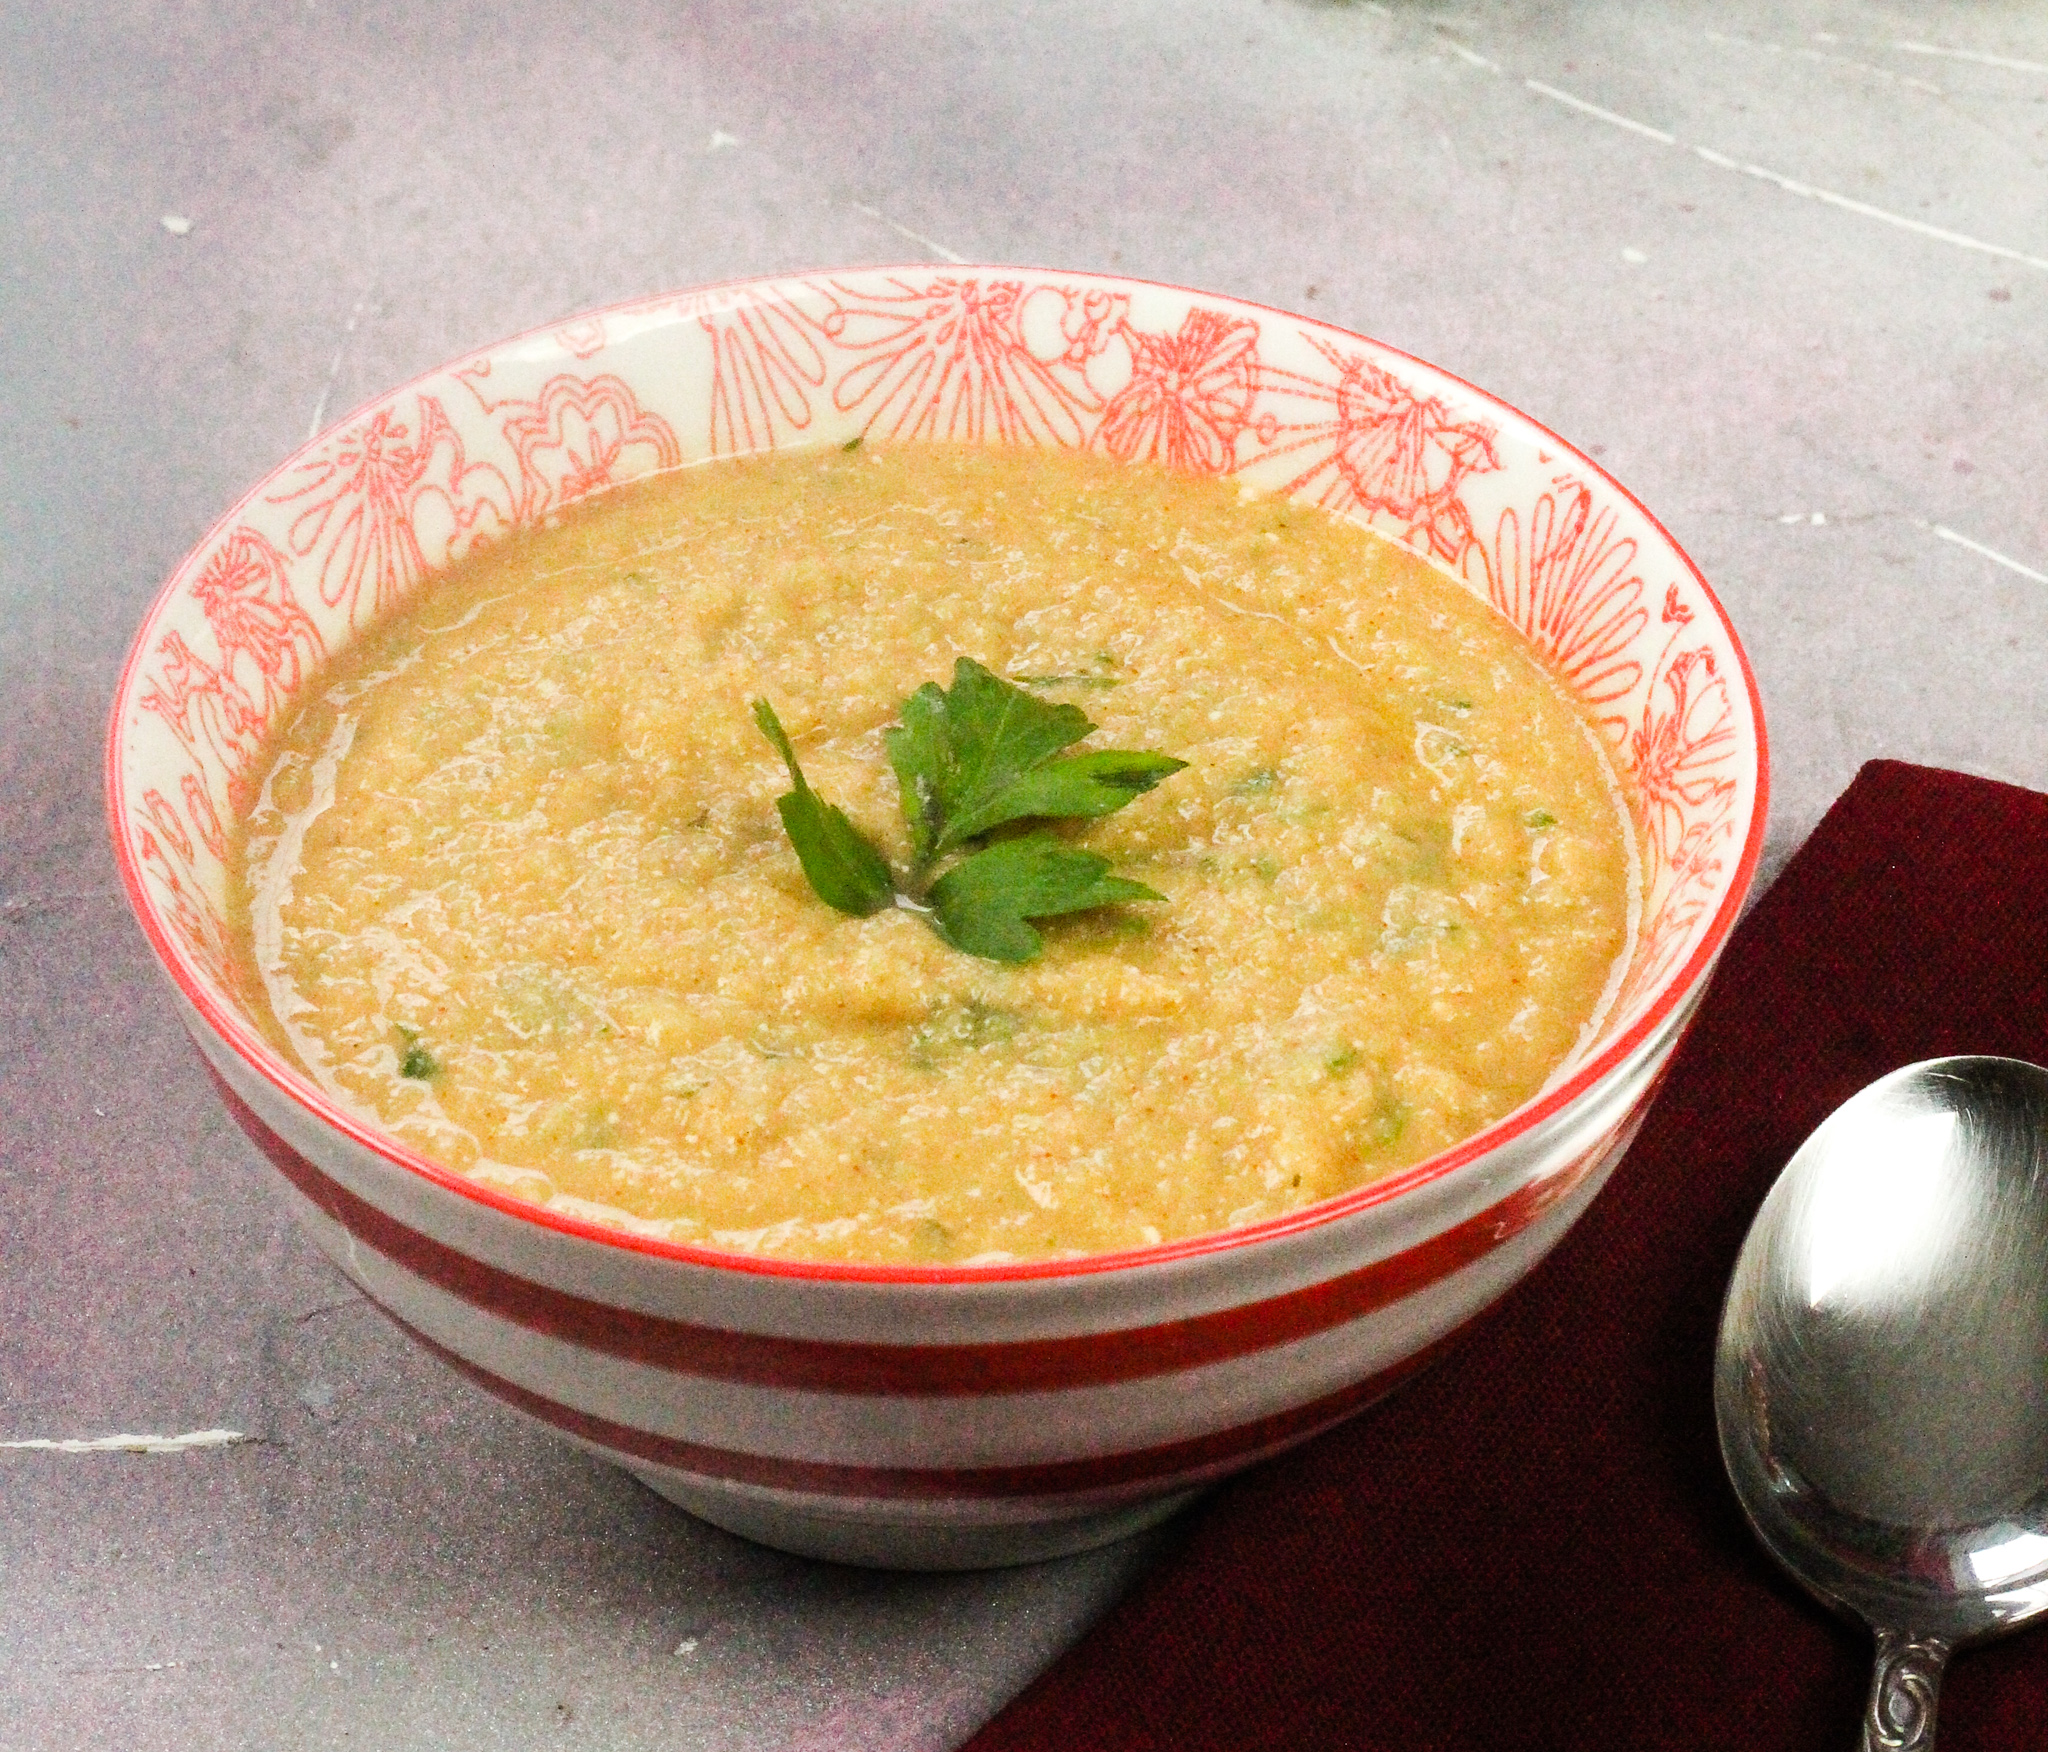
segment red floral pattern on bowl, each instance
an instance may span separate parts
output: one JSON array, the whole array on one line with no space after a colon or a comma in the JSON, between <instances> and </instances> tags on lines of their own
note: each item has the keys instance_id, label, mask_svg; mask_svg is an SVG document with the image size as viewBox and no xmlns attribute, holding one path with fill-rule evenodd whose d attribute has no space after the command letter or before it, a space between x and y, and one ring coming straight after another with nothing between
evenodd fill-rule
<instances>
[{"instance_id":1,"label":"red floral pattern on bowl","mask_svg":"<svg viewBox=\"0 0 2048 1752\"><path fill-rule=\"evenodd\" d=\"M242 500L174 573L142 624L115 701L108 753L108 809L126 887L226 1101L290 1183L313 1236L390 1315L484 1386L721 1524L796 1549L862 1562L944 1565L1023 1560L1111 1538L1165 1512L1203 1483L1312 1433L1387 1390L1528 1270L1592 1198L1627 1141L1743 901L1762 839L1767 783L1761 708L1739 641L1706 583L1653 517L1588 459L1517 411L1401 352L1324 324L1226 298L1103 275L962 266L859 270L719 286L612 308L484 350L375 401L312 441ZM225 949L226 822L247 803L264 731L323 661L469 548L611 484L711 456L858 438L1078 446L1244 480L1360 520L1404 543L1488 598L1587 702L1627 778L1644 883L1633 950L1605 1024L1540 1096L1475 1138L1402 1174L1279 1220L1130 1253L1010 1266L881 1268L729 1256L554 1212L463 1180L336 1108L252 1027Z\"/></svg>"}]
</instances>

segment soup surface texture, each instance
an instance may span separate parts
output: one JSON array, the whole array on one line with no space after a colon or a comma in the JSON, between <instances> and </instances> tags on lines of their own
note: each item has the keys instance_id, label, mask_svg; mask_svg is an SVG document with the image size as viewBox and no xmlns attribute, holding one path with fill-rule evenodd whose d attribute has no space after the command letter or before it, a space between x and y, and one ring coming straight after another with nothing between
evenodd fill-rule
<instances>
[{"instance_id":1,"label":"soup surface texture","mask_svg":"<svg viewBox=\"0 0 2048 1752\"><path fill-rule=\"evenodd\" d=\"M1634 875L1618 782L1588 719L1492 609L1394 544L1323 513L1212 482L1055 452L907 446L716 463L623 488L469 557L331 668L282 734L241 843L237 931L277 1039L335 1099L462 1174L568 1213L723 1250L928 1265L1125 1248L1242 1225L1318 1201L1436 1153L1534 1095L1599 1013L1627 940ZM1190 765L1113 816L1056 828L1166 898L1045 921L1043 956L1017 967L962 954L907 910L844 917L810 891L774 806L789 778L748 708L772 700L815 788L902 865L909 847L881 737L919 683L946 682L963 655L1097 721L1087 748L1157 749Z\"/></svg>"}]
</instances>

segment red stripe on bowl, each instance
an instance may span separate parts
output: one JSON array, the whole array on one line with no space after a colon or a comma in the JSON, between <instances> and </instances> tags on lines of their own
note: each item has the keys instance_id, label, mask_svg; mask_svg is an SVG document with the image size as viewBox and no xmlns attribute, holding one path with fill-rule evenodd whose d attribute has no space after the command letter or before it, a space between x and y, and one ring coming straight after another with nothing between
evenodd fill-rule
<instances>
[{"instance_id":1,"label":"red stripe on bowl","mask_svg":"<svg viewBox=\"0 0 2048 1752\"><path fill-rule=\"evenodd\" d=\"M671 1372L758 1386L876 1396L966 1397L1107 1385L1213 1364L1314 1335L1406 1298L1472 1263L1527 1227L1578 1184L1603 1154L1605 1140L1560 1172L1519 1188L1496 1204L1417 1246L1334 1279L1253 1303L1183 1320L1072 1336L989 1343L899 1344L821 1340L735 1331L614 1307L531 1281L471 1257L400 1222L325 1174L258 1117L208 1064L223 1100L243 1129L287 1179L338 1224L404 1269L472 1306L564 1343Z\"/></svg>"},{"instance_id":2,"label":"red stripe on bowl","mask_svg":"<svg viewBox=\"0 0 2048 1752\"><path fill-rule=\"evenodd\" d=\"M1387 1369L1308 1403L1210 1434L1143 1449L1057 1461L965 1468L875 1467L791 1459L693 1443L627 1426L567 1406L496 1375L443 1346L386 1308L384 1312L411 1337L498 1399L564 1432L627 1460L657 1464L713 1482L759 1486L851 1500L999 1500L1092 1495L1142 1486L1141 1495L1153 1496L1239 1469L1318 1435L1362 1409L1432 1362L1467 1329L1462 1326Z\"/></svg>"}]
</instances>

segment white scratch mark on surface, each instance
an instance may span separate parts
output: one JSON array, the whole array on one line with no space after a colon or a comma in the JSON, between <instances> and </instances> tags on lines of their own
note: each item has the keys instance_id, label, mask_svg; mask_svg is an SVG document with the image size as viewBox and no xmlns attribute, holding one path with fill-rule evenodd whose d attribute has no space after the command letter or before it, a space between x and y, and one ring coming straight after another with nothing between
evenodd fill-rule
<instances>
[{"instance_id":1,"label":"white scratch mark on surface","mask_svg":"<svg viewBox=\"0 0 2048 1752\"><path fill-rule=\"evenodd\" d=\"M1697 144L1686 148L1707 163L1773 184L1784 192L1815 201L1951 245L2048 272L2048 259L1901 215ZM1616 127L1669 146L1683 147L1677 136L1534 79L1524 78L1522 82L1528 90ZM1837 40L1822 33L1822 40Z\"/></svg>"},{"instance_id":2,"label":"white scratch mark on surface","mask_svg":"<svg viewBox=\"0 0 2048 1752\"><path fill-rule=\"evenodd\" d=\"M1769 182L1788 193L1811 199L1959 247L2048 272L2048 259L1919 221L1758 166L1737 160L1701 145L1690 149L1706 162Z\"/></svg>"},{"instance_id":3,"label":"white scratch mark on surface","mask_svg":"<svg viewBox=\"0 0 2048 1752\"><path fill-rule=\"evenodd\" d=\"M711 134L706 148L706 152L715 152L723 149L736 148L742 144L739 138L719 128Z\"/></svg>"},{"instance_id":4,"label":"white scratch mark on surface","mask_svg":"<svg viewBox=\"0 0 2048 1752\"><path fill-rule=\"evenodd\" d=\"M1942 88L1928 81L1871 63L1799 45L1787 45L1707 29L1703 34L1707 40L1726 46L1745 48L1774 55L1789 55L1822 64L1851 68L1886 83L1903 85L1938 96L1946 95Z\"/></svg>"},{"instance_id":5,"label":"white scratch mark on surface","mask_svg":"<svg viewBox=\"0 0 2048 1752\"><path fill-rule=\"evenodd\" d=\"M854 201L854 209L874 219L948 263L964 264L966 258L946 248L935 241L901 224L872 206Z\"/></svg>"},{"instance_id":6,"label":"white scratch mark on surface","mask_svg":"<svg viewBox=\"0 0 2048 1752\"><path fill-rule=\"evenodd\" d=\"M346 322L331 362L327 377L314 407L305 440L310 443L320 432L330 397L339 376L351 338L369 301L370 294L367 290L357 301Z\"/></svg>"},{"instance_id":7,"label":"white scratch mark on surface","mask_svg":"<svg viewBox=\"0 0 2048 1752\"><path fill-rule=\"evenodd\" d=\"M205 1665L206 1661L196 1658L144 1662L137 1664L65 1668L66 1675L80 1677L97 1677L141 1673L152 1673Z\"/></svg>"},{"instance_id":8,"label":"white scratch mark on surface","mask_svg":"<svg viewBox=\"0 0 2048 1752\"><path fill-rule=\"evenodd\" d=\"M119 891L109 889L60 890L41 894L12 895L0 899L0 911L24 911L65 902L109 898Z\"/></svg>"},{"instance_id":9,"label":"white scratch mark on surface","mask_svg":"<svg viewBox=\"0 0 2048 1752\"><path fill-rule=\"evenodd\" d=\"M1901 52L1952 59L2015 71L2048 74L2048 64L1907 40L1893 40L1889 46Z\"/></svg>"},{"instance_id":10,"label":"white scratch mark on surface","mask_svg":"<svg viewBox=\"0 0 2048 1752\"><path fill-rule=\"evenodd\" d=\"M1440 38L1443 46L1460 59L1470 64L1496 74L1500 72L1498 64L1446 35Z\"/></svg>"},{"instance_id":11,"label":"white scratch mark on surface","mask_svg":"<svg viewBox=\"0 0 2048 1752\"><path fill-rule=\"evenodd\" d=\"M1810 512L1794 512L1780 515L1776 520L1779 524L1788 525L1797 524L1801 525L1824 526L1828 521L1826 514L1820 510Z\"/></svg>"},{"instance_id":12,"label":"white scratch mark on surface","mask_svg":"<svg viewBox=\"0 0 2048 1752\"><path fill-rule=\"evenodd\" d=\"M1676 146L1678 142L1675 135L1607 109L1571 94L1533 79L1522 81L1528 89L1559 103L1623 129L1646 137L1665 145Z\"/></svg>"},{"instance_id":13,"label":"white scratch mark on surface","mask_svg":"<svg viewBox=\"0 0 2048 1752\"><path fill-rule=\"evenodd\" d=\"M0 1450L43 1451L75 1455L92 1453L117 1452L154 1455L171 1454L252 1442L258 1439L239 1431L221 1428L215 1428L174 1435L121 1434L94 1438L37 1439L0 1441Z\"/></svg>"},{"instance_id":14,"label":"white scratch mark on surface","mask_svg":"<svg viewBox=\"0 0 2048 1752\"><path fill-rule=\"evenodd\" d=\"M2000 566L2038 583L2048 585L2048 575L1944 525L1916 518L1912 520L1916 526L1939 538L1960 546Z\"/></svg>"},{"instance_id":15,"label":"white scratch mark on surface","mask_svg":"<svg viewBox=\"0 0 2048 1752\"><path fill-rule=\"evenodd\" d=\"M193 228L193 221L184 215L173 213L168 213L161 216L160 223L163 229L172 236L182 237L189 234Z\"/></svg>"}]
</instances>

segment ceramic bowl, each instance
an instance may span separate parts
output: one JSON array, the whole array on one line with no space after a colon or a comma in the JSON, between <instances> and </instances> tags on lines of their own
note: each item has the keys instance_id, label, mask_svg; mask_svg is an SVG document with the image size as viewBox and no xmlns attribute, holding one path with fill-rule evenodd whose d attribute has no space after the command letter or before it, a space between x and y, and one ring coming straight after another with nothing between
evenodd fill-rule
<instances>
[{"instance_id":1,"label":"ceramic bowl","mask_svg":"<svg viewBox=\"0 0 2048 1752\"><path fill-rule=\"evenodd\" d=\"M1012 268L916 266L750 281L614 307L484 349L377 399L306 445L245 497L173 573L138 633L114 703L106 772L113 839L128 893L227 1105L278 1170L315 1241L391 1318L473 1381L719 1525L792 1550L866 1564L949 1567L1035 1559L1104 1541L1159 1517L1206 1483L1311 1435L1384 1393L1528 1271L1585 1209L1628 1141L1743 901L1761 844L1766 798L1765 738L1753 679L1729 620L1696 569L1646 510L1585 456L1514 409L1401 352L1319 322L1227 298L1109 276ZM1626 778L1644 880L1633 948L1607 1022L1538 1098L1456 1148L1398 1175L1277 1220L1128 1253L1003 1266L886 1268L739 1257L606 1227L471 1184L342 1110L264 1041L230 970L223 909L230 820L247 804L264 733L323 662L468 548L606 485L714 455L843 443L855 436L1083 447L1241 479L1360 520L1404 543L1496 606L1587 703Z\"/></svg>"}]
</instances>

